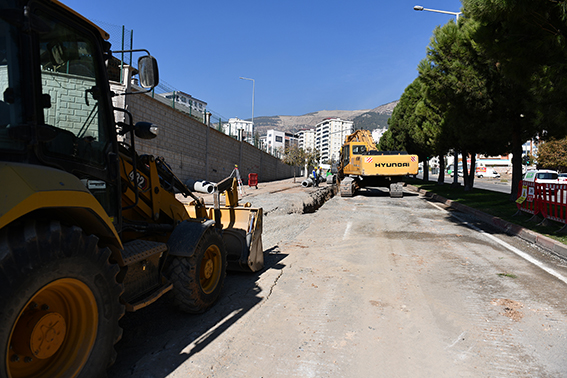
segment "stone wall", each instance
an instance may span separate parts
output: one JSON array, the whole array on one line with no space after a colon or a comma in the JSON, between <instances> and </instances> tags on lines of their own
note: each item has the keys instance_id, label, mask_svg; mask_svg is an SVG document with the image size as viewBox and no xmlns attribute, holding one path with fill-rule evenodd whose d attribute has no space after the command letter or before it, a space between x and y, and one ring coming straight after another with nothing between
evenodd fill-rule
<instances>
[{"instance_id":1,"label":"stone wall","mask_svg":"<svg viewBox=\"0 0 567 378\"><path fill-rule=\"evenodd\" d=\"M150 140L142 140L136 137L136 148L139 153L163 157L178 177L184 182L188 179L203 180L217 182L231 174L237 164L244 184L247 185L248 173L257 173L259 182L271 181L288 178L294 175L293 168L285 164L278 159L247 143L238 141L197 120L190 116L172 108L164 101L159 98L154 98L149 94L133 94L126 96L122 99L126 107L133 115L134 123L141 121L151 122L159 126L159 134L157 138ZM300 169L296 167L296 176L300 175Z\"/></svg>"}]
</instances>

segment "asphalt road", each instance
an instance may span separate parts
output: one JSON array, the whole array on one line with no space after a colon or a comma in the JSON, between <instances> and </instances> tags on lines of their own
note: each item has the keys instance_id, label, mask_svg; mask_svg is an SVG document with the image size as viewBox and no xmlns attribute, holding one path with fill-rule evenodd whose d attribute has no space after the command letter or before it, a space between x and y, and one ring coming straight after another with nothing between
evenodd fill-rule
<instances>
[{"instance_id":1,"label":"asphalt road","mask_svg":"<svg viewBox=\"0 0 567 378\"><path fill-rule=\"evenodd\" d=\"M265 219L265 243L266 269L256 274L229 274L221 300L206 315L186 315L173 310L165 299L139 312L126 315L122 322L125 337L117 346L119 360L109 373L110 378L141 377L477 377L567 377L567 306L565 302L567 267L565 262L520 240L487 230L465 215L448 210L416 194L406 193L403 199L391 199L386 192L374 189L351 198L334 197L313 214L299 214L276 210L286 201L285 192L253 198L250 202L272 202L271 209Z\"/></svg>"},{"instance_id":2,"label":"asphalt road","mask_svg":"<svg viewBox=\"0 0 567 378\"><path fill-rule=\"evenodd\" d=\"M475 178L474 185L475 188L483 189L493 191L505 193L511 193L511 180L509 180L504 182L500 179L484 178ZM453 178L448 175L445 175L445 183L449 184L453 183ZM437 182L439 176L430 174L429 177L429 181ZM459 176L458 181L463 186L463 178ZM421 174L417 176L421 179L423 177Z\"/></svg>"}]
</instances>

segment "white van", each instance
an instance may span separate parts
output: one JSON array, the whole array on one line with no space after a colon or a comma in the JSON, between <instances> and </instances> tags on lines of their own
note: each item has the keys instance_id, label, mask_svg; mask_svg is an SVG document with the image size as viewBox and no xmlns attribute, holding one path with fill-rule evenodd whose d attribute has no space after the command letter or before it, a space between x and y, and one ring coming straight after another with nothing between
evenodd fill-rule
<instances>
[{"instance_id":1,"label":"white van","mask_svg":"<svg viewBox=\"0 0 567 378\"><path fill-rule=\"evenodd\" d=\"M502 176L493 168L481 167L477 167L476 170L476 176L479 178L487 177L488 178L499 178Z\"/></svg>"}]
</instances>

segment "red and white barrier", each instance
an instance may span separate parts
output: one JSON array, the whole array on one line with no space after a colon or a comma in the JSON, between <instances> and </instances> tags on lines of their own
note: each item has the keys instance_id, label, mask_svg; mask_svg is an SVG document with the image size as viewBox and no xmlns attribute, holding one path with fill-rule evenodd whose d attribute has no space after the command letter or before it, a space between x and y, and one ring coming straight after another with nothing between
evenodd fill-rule
<instances>
[{"instance_id":1,"label":"red and white barrier","mask_svg":"<svg viewBox=\"0 0 567 378\"><path fill-rule=\"evenodd\" d=\"M567 224L567 183L538 183L521 181L519 186L518 197L516 201L519 210L535 215L541 214L546 219L547 219Z\"/></svg>"}]
</instances>

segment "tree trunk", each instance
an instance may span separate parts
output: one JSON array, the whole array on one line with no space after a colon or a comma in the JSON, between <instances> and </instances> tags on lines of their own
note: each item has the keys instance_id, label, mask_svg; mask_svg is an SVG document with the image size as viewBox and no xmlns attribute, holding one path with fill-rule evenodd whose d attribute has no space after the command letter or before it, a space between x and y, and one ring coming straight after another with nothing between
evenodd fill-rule
<instances>
[{"instance_id":1,"label":"tree trunk","mask_svg":"<svg viewBox=\"0 0 567 378\"><path fill-rule=\"evenodd\" d=\"M518 185L522 178L522 146L521 133L520 129L515 129L512 134L512 152L513 156L512 159L512 179L510 199L511 201L515 201L517 199L518 191Z\"/></svg>"},{"instance_id":2,"label":"tree trunk","mask_svg":"<svg viewBox=\"0 0 567 378\"><path fill-rule=\"evenodd\" d=\"M468 175L466 179L465 190L466 191L472 190L474 186L474 181L476 170L476 154L474 153L470 153L471 159L470 170L468 170Z\"/></svg>"},{"instance_id":3,"label":"tree trunk","mask_svg":"<svg viewBox=\"0 0 567 378\"><path fill-rule=\"evenodd\" d=\"M429 164L428 160L424 160L423 163L423 180L427 182L428 180L429 182Z\"/></svg>"},{"instance_id":4,"label":"tree trunk","mask_svg":"<svg viewBox=\"0 0 567 378\"><path fill-rule=\"evenodd\" d=\"M455 149L454 151L454 155L453 174L453 181L452 186L457 187L455 186L459 186L458 179L458 150Z\"/></svg>"},{"instance_id":5,"label":"tree trunk","mask_svg":"<svg viewBox=\"0 0 567 378\"><path fill-rule=\"evenodd\" d=\"M463 173L463 179L464 187L465 191L469 191L471 189L469 185L469 169L467 161L468 154L467 151L462 151L462 155Z\"/></svg>"},{"instance_id":6,"label":"tree trunk","mask_svg":"<svg viewBox=\"0 0 567 378\"><path fill-rule=\"evenodd\" d=\"M445 171L446 167L444 155L439 157L440 162L439 171L438 177L437 184L442 185L444 184L445 175Z\"/></svg>"}]
</instances>

